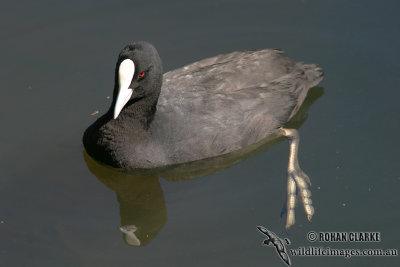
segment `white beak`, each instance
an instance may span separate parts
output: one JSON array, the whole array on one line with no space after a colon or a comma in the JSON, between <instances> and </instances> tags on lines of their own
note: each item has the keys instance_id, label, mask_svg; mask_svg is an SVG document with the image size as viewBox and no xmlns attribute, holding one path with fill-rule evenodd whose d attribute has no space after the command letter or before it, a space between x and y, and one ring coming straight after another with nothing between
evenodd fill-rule
<instances>
[{"instance_id":1,"label":"white beak","mask_svg":"<svg viewBox=\"0 0 400 267\"><path fill-rule=\"evenodd\" d=\"M133 92L133 89L129 88L130 85L134 75L135 70L135 66L133 61L129 59L124 59L121 63L119 67L119 89L114 109L114 119L116 119L122 110L125 105L130 99L131 96Z\"/></svg>"},{"instance_id":2,"label":"white beak","mask_svg":"<svg viewBox=\"0 0 400 267\"><path fill-rule=\"evenodd\" d=\"M140 246L141 242L139 238L135 235L136 230L137 232L137 227L134 225L125 225L127 226L122 226L120 227L120 231L125 234L124 235L125 239L128 244L134 246Z\"/></svg>"}]
</instances>

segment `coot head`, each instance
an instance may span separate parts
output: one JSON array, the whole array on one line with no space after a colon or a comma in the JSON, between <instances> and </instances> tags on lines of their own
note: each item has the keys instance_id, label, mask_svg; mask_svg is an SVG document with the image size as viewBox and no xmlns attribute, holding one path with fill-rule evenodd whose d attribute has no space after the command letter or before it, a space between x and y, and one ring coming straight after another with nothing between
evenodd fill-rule
<instances>
[{"instance_id":1,"label":"coot head","mask_svg":"<svg viewBox=\"0 0 400 267\"><path fill-rule=\"evenodd\" d=\"M113 113L113 118L115 119L124 114L124 109L126 109L139 100L146 100L141 102L146 103L147 109L153 107L155 108L161 90L163 70L162 69L162 63L157 51L150 43L141 41L127 45L120 53L117 61L115 73L115 85L113 95L113 102L109 111Z\"/></svg>"}]
</instances>

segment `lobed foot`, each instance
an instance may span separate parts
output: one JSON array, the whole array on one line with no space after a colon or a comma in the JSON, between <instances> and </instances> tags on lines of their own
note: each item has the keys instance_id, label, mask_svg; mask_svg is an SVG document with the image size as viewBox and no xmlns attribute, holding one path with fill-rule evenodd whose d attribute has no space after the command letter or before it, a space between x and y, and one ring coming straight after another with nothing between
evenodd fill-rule
<instances>
[{"instance_id":1,"label":"lobed foot","mask_svg":"<svg viewBox=\"0 0 400 267\"><path fill-rule=\"evenodd\" d=\"M296 195L297 191L302 201L305 212L309 221L310 221L314 213L314 209L312 205L311 194L309 188L309 184L311 187L311 183L309 178L301 169L298 162L298 147L300 138L297 130L291 129L280 128L283 135L289 138L290 146L289 160L288 164L287 175L287 191L288 195L287 202L287 212L286 229L288 229L295 224L295 217Z\"/></svg>"}]
</instances>

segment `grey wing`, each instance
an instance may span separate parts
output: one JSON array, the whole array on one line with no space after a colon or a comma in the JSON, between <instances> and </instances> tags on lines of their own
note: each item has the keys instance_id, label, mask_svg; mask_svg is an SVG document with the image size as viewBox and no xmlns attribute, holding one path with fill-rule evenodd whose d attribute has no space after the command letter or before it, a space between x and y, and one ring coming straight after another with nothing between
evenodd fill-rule
<instances>
[{"instance_id":1,"label":"grey wing","mask_svg":"<svg viewBox=\"0 0 400 267\"><path fill-rule=\"evenodd\" d=\"M161 93L155 118L152 124L152 131L155 137L159 136L160 140L167 141L167 152L173 162L190 161L215 156L233 151L242 148L259 141L266 137L286 122L297 105L297 100L299 93L299 83L296 79L298 71L298 65L284 56L282 51L274 50L261 50L257 51L236 52L203 60L165 74Z\"/></svg>"}]
</instances>

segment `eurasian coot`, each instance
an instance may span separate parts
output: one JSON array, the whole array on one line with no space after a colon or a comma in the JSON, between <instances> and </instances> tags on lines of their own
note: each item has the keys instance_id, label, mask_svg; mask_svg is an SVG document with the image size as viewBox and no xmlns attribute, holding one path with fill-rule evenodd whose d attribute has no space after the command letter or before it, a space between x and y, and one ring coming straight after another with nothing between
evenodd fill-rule
<instances>
[{"instance_id":1,"label":"eurasian coot","mask_svg":"<svg viewBox=\"0 0 400 267\"><path fill-rule=\"evenodd\" d=\"M283 51L274 49L234 52L209 58L163 74L161 59L153 45L146 42L135 42L122 49L117 60L112 104L109 110L86 130L83 137L83 144L88 154L95 159L110 166L127 170L157 167L188 162L213 157L234 151L255 143L278 131L291 139L288 178L287 228L294 224L294 210L297 186L307 215L310 220L314 212L307 184L309 180L306 174L301 171L297 159L298 134L296 130L280 128L298 111L309 89L319 83L323 75L322 69L314 65L297 63L286 57Z\"/></svg>"}]
</instances>

